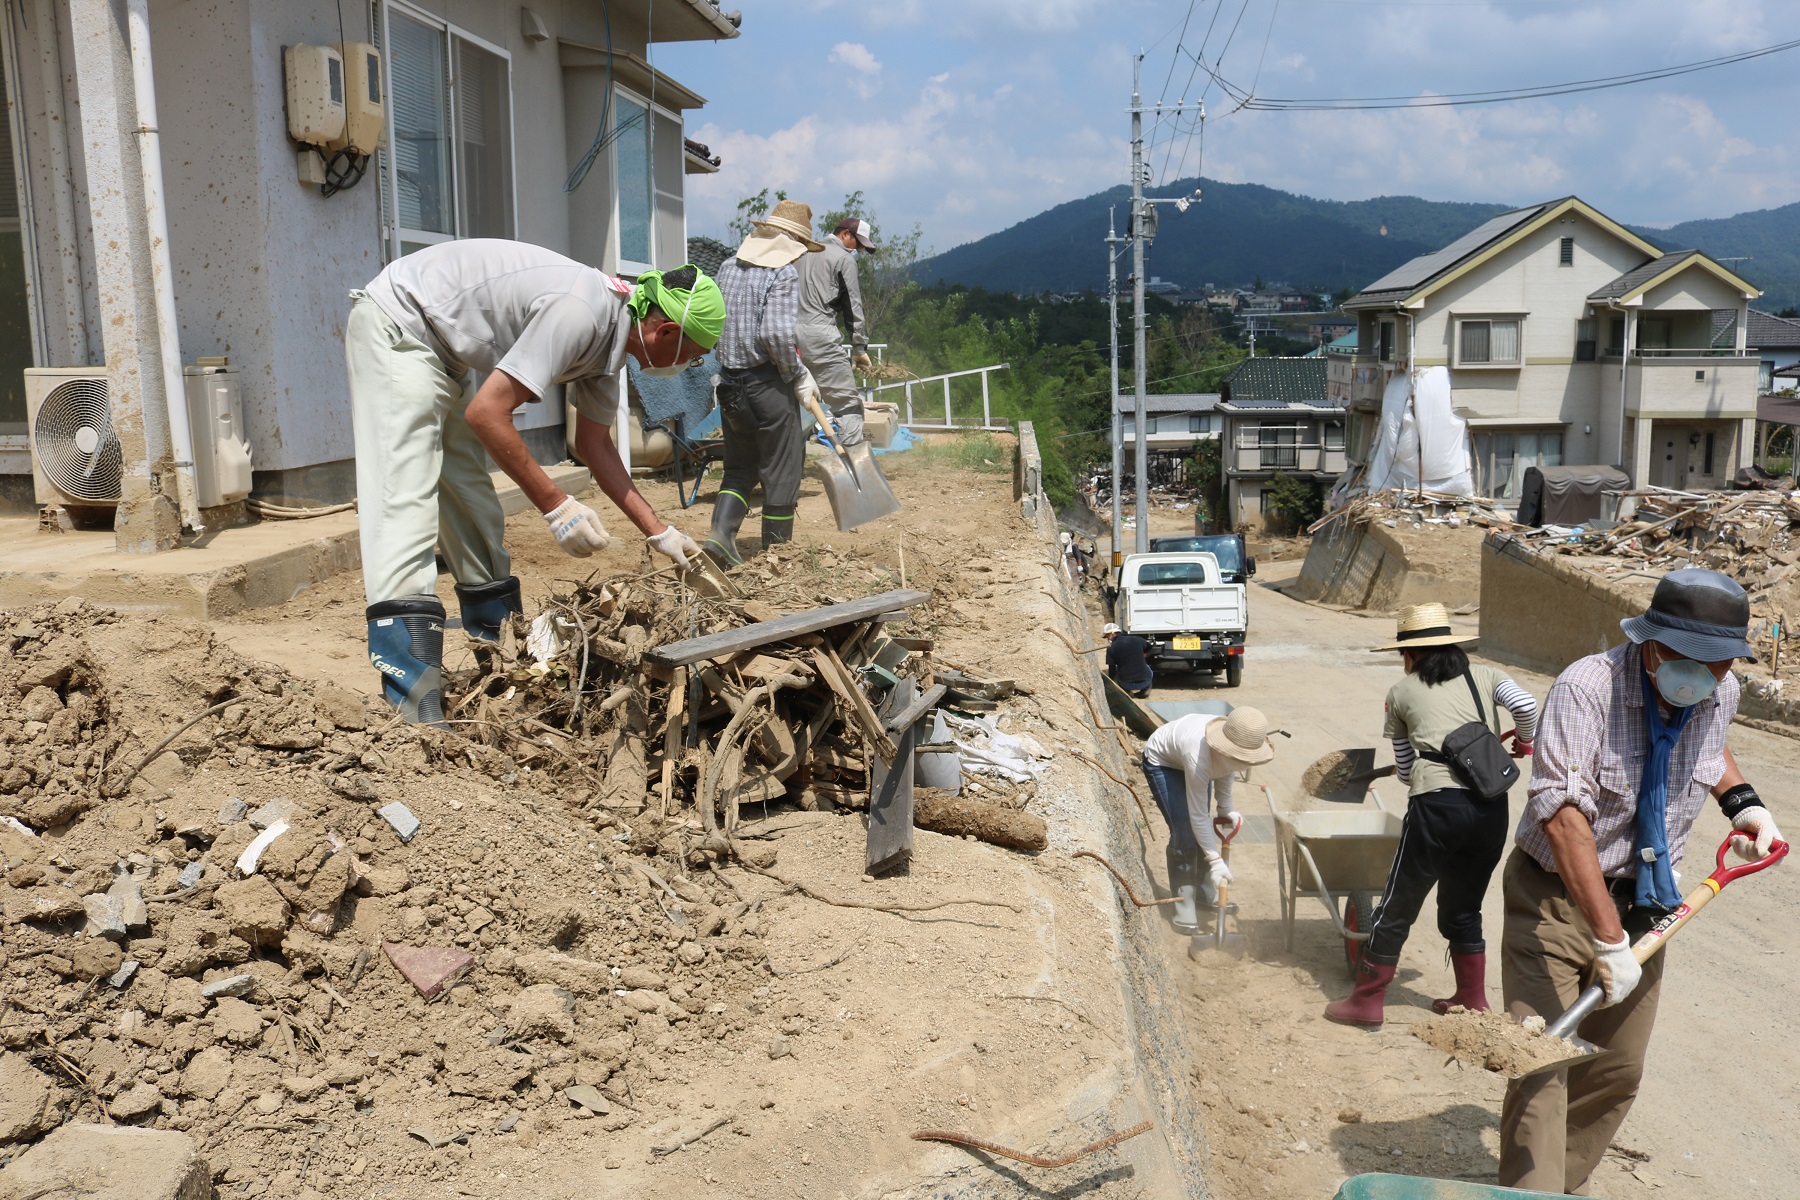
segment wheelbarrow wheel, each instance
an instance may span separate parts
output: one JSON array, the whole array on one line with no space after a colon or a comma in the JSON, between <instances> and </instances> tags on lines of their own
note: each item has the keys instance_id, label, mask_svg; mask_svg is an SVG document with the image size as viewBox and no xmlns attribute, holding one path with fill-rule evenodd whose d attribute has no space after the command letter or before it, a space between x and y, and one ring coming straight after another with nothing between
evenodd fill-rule
<instances>
[{"instance_id":1,"label":"wheelbarrow wheel","mask_svg":"<svg viewBox=\"0 0 1800 1200\"><path fill-rule=\"evenodd\" d=\"M1378 896L1374 893L1365 889L1349 892L1345 900L1344 923L1347 929L1353 932L1366 934L1372 929L1374 920L1373 910ZM1346 961L1350 973L1353 979L1360 965L1365 940L1354 938L1344 938Z\"/></svg>"}]
</instances>

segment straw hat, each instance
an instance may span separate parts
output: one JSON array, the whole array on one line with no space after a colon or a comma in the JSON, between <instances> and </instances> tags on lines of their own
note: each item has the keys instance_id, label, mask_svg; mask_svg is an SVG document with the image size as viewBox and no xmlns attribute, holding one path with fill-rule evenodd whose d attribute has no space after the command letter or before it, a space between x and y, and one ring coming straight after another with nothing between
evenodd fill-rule
<instances>
[{"instance_id":1,"label":"straw hat","mask_svg":"<svg viewBox=\"0 0 1800 1200\"><path fill-rule=\"evenodd\" d=\"M1432 602L1402 608L1397 617L1395 642L1373 648L1377 652L1438 646L1461 645L1477 641L1478 637L1457 634L1452 630L1449 611L1443 604Z\"/></svg>"},{"instance_id":2,"label":"straw hat","mask_svg":"<svg viewBox=\"0 0 1800 1200\"><path fill-rule=\"evenodd\" d=\"M1273 748L1269 743L1267 719L1259 709L1246 707L1235 708L1225 719L1208 722L1204 735L1210 750L1246 765L1256 765L1269 762L1274 756Z\"/></svg>"},{"instance_id":3,"label":"straw hat","mask_svg":"<svg viewBox=\"0 0 1800 1200\"><path fill-rule=\"evenodd\" d=\"M809 205L794 200L781 200L767 215L752 222L755 232L742 243L735 256L741 261L756 266L776 268L794 262L805 253L822 251L824 246L812 238L812 213Z\"/></svg>"}]
</instances>

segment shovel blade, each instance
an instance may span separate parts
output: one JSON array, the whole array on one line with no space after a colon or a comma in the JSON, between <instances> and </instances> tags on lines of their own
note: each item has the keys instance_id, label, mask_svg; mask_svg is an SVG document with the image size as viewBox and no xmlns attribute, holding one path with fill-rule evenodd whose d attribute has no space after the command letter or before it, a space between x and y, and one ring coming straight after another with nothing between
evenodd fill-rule
<instances>
[{"instance_id":1,"label":"shovel blade","mask_svg":"<svg viewBox=\"0 0 1800 1200\"><path fill-rule=\"evenodd\" d=\"M720 569L714 562L703 553L690 563L683 575L686 581L696 592L719 599L742 599L742 592Z\"/></svg>"},{"instance_id":2,"label":"shovel blade","mask_svg":"<svg viewBox=\"0 0 1800 1200\"><path fill-rule=\"evenodd\" d=\"M839 530L847 531L897 511L901 508L865 441L840 453L827 451L819 460L823 472L825 492Z\"/></svg>"},{"instance_id":3,"label":"shovel blade","mask_svg":"<svg viewBox=\"0 0 1800 1200\"><path fill-rule=\"evenodd\" d=\"M1565 1039L1575 1047L1575 1052L1564 1058L1537 1066L1529 1070L1518 1073L1512 1078L1525 1079L1560 1071L1579 1065L1594 1061L1612 1052L1576 1035L1567 1035Z\"/></svg>"}]
</instances>

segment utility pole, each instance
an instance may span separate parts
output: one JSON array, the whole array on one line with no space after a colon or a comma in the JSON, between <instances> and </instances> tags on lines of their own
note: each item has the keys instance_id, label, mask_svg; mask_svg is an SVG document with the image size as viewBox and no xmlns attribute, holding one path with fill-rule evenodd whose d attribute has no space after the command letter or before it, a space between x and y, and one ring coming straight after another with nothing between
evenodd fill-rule
<instances>
[{"instance_id":1,"label":"utility pole","mask_svg":"<svg viewBox=\"0 0 1800 1200\"><path fill-rule=\"evenodd\" d=\"M1147 387L1145 291L1145 232L1147 209L1144 196L1144 155L1140 85L1142 53L1135 58L1131 116L1132 188L1131 230L1133 280L1135 409L1134 439L1136 480L1135 553L1148 553L1149 501L1147 459Z\"/></svg>"},{"instance_id":2,"label":"utility pole","mask_svg":"<svg viewBox=\"0 0 1800 1200\"><path fill-rule=\"evenodd\" d=\"M1112 451L1112 505L1111 564L1116 572L1122 565L1123 552L1122 547L1122 416L1119 410L1119 358L1116 269L1119 253L1117 245L1126 240L1117 235L1113 217L1114 209L1109 208L1109 233L1106 239L1108 258L1108 286L1110 349L1110 385L1109 406L1111 421Z\"/></svg>"}]
</instances>

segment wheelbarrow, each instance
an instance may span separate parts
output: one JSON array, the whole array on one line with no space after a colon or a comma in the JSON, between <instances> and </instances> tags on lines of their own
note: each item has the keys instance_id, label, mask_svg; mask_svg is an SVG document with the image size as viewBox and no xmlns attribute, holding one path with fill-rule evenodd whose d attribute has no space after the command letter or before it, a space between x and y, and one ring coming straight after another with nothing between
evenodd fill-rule
<instances>
[{"instance_id":1,"label":"wheelbarrow","mask_svg":"<svg viewBox=\"0 0 1800 1200\"><path fill-rule=\"evenodd\" d=\"M681 431L682 419L678 416L660 423L660 427L668 432L674 445L674 464L678 497L683 508L690 508L697 502L704 479L712 463L724 461L723 436L690 438ZM692 476L691 486L688 481L690 472Z\"/></svg>"},{"instance_id":2,"label":"wheelbarrow","mask_svg":"<svg viewBox=\"0 0 1800 1200\"><path fill-rule=\"evenodd\" d=\"M1374 789L1375 809L1283 812L1267 788L1263 792L1276 826L1278 849L1277 859L1285 948L1292 951L1296 913L1301 897L1316 897L1323 905L1345 943L1345 961L1353 977L1373 922L1373 909L1383 890L1401 838L1402 816L1387 809Z\"/></svg>"}]
</instances>

